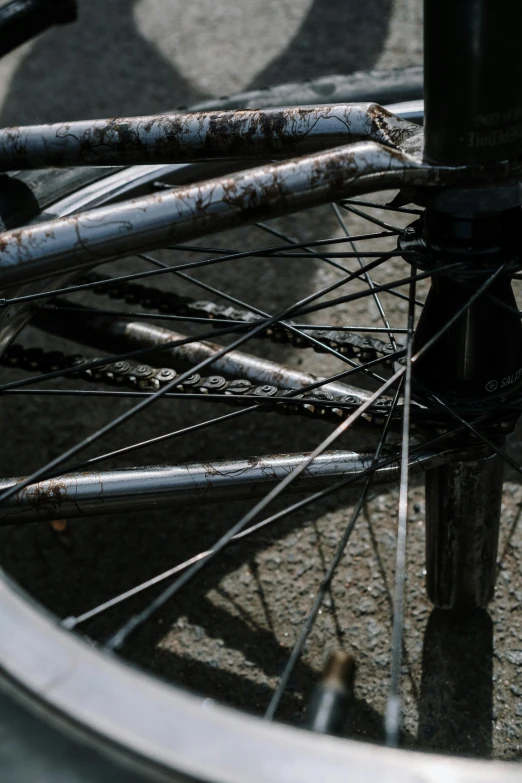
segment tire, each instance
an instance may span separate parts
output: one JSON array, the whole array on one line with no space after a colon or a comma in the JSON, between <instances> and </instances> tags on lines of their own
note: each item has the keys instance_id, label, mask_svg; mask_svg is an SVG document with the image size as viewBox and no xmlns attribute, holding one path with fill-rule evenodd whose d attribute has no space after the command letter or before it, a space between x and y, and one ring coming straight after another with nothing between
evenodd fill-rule
<instances>
[{"instance_id":1,"label":"tire","mask_svg":"<svg viewBox=\"0 0 522 783\"><path fill-rule=\"evenodd\" d=\"M450 764L454 780L514 780L520 777L513 769L495 763L485 768L472 761L442 759L438 757L376 748L358 743L314 736L296 729L270 725L214 705L208 710L199 698L153 681L130 667L99 654L79 638L64 633L51 617L42 612L6 578L2 578L0 597L0 623L5 630L0 647L2 729L7 740L0 748L0 766L10 773L5 777L14 783L66 780L71 782L165 780L262 781L291 780L316 781L319 774L329 781L344 780L348 764L356 779L398 779L407 783L442 776ZM98 204L104 181L111 193L111 180L120 176L120 169L105 169L16 173L4 178L0 215L7 229L60 213L61 205L74 212L73 204ZM416 68L400 71L357 74L251 93L201 105L196 108L231 108L355 100L366 100L387 103L415 100L422 96L422 71ZM132 699L118 725L115 708L131 686ZM20 328L28 315L24 313L16 328ZM192 726L198 726L197 736L189 733ZM167 715L167 722L157 723L158 717ZM156 726L156 742L150 739ZM61 656L68 664L61 669Z\"/></svg>"}]
</instances>

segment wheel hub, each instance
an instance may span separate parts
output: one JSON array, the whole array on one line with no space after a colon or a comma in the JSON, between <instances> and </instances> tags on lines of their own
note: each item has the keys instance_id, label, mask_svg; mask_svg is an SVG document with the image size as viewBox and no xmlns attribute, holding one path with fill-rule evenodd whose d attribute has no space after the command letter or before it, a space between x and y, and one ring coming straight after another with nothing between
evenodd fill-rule
<instances>
[{"instance_id":1,"label":"wheel hub","mask_svg":"<svg viewBox=\"0 0 522 783\"><path fill-rule=\"evenodd\" d=\"M414 381L420 389L440 395L460 410L489 408L492 403L496 409L518 396L522 385L522 325L511 283L512 275L521 268L521 256L517 246L521 232L522 210L517 206L500 212L455 214L427 208L421 217L409 226L399 239L399 247L406 252L404 257L418 269L433 272L432 283L415 332L413 351L414 355L440 332L440 336L414 363ZM438 270L454 263L452 267L442 272Z\"/></svg>"}]
</instances>

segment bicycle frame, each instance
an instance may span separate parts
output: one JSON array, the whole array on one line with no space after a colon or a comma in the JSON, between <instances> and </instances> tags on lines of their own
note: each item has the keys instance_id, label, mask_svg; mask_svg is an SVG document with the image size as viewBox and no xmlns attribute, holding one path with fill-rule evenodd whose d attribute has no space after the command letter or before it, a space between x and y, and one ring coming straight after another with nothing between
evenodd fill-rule
<instances>
[{"instance_id":1,"label":"bicycle frame","mask_svg":"<svg viewBox=\"0 0 522 783\"><path fill-rule=\"evenodd\" d=\"M4 233L0 247L0 286L5 287L72 270L169 241L189 238L278 214L283 214L380 187L476 185L516 178L521 168L515 159L522 145L522 96L502 76L506 72L522 76L522 68L514 47L505 47L511 31L522 25L522 8L513 6L503 15L491 0L464 0L456 4L448 0L425 0L426 135L424 161L421 157L424 142L418 128L371 103L298 109L204 113L56 124L0 130L0 170L75 165L127 165L225 159L271 159L305 155L299 159L262 167L171 193L165 193L35 227ZM454 53L449 57L440 42L446 40ZM332 150L342 143L350 146Z\"/></svg>"},{"instance_id":2,"label":"bicycle frame","mask_svg":"<svg viewBox=\"0 0 522 783\"><path fill-rule=\"evenodd\" d=\"M507 112L512 121L505 144L480 144L475 126L464 127L461 120L451 125L443 112L445 86L456 76L440 48L440 30L448 28L455 36L469 13L478 14L484 23L470 27L459 59L469 58L474 65L458 70L458 82L451 95L470 94L470 104L462 116L481 125L484 112L492 115L492 71L498 75L498 29L489 43L491 3L487 0L467 0L456 10L454 4L426 0L426 150L423 158L423 130L374 104L356 104L250 111L220 111L102 120L0 130L0 171L62 166L82 166L174 164L208 160L247 161L284 159L210 180L10 231L0 236L0 286L16 297L16 286L26 287L55 274L66 280L74 271L125 255L214 232L378 189L413 187L419 189L475 187L490 195L491 183L502 183L509 200L518 200L518 186L510 189L507 183L519 181L520 161L506 155L518 149L517 112L512 108ZM486 99L479 85L468 85L477 71L488 73ZM503 33L510 27L507 15L503 17Z\"/></svg>"},{"instance_id":3,"label":"bicycle frame","mask_svg":"<svg viewBox=\"0 0 522 783\"><path fill-rule=\"evenodd\" d=\"M5 169L63 165L125 165L223 159L252 161L283 157L284 163L272 163L212 180L7 232L0 239L0 281L14 299L18 290L32 290L33 283L58 274L62 281L78 269L154 247L378 189L411 187L435 191L473 186L473 198L482 194L489 205L499 184L511 204L518 204L518 181L520 177L518 101L508 108L482 105L480 84L451 128L445 115L436 120L444 100L435 78L444 55L435 34L451 22L455 0L426 0L427 18L432 20L427 49L428 72L426 145L419 129L372 105L320 107L307 111L235 112L141 118L1 131L0 165ZM159 476L146 469L129 483L124 471L84 476L81 486L75 476L60 481L57 494L52 480L34 486L5 510L7 522L12 508L20 512L20 521L56 517L56 496L60 497L60 512L70 516L130 508L143 501L143 488L149 489ZM79 690L86 698L70 698L67 681L77 679L79 666L70 664L84 655L94 659L98 653L79 651L80 641L68 637L58 643L73 650L64 664L55 662L55 647L42 660L53 661L53 670L45 681L45 697L82 723L95 723L83 706L99 696L89 681ZM476 490L466 521L474 524L481 513L485 520L497 500L488 497L488 484L499 465L490 461L487 465L475 463L459 476L456 492L473 478ZM34 682L39 666L24 667L26 658L15 648L21 638L28 650L40 649L31 637L28 644L12 620L12 632L3 635L11 674L36 692L44 691L41 678ZM157 499L176 484L182 488L199 481L192 495L180 494L182 500L201 498L199 490L208 489L209 466L170 469L156 484ZM326 475L315 462L310 484L365 470L365 454L324 455ZM170 707L160 725L169 726L167 749L171 751L173 735L179 745L179 725L187 746L198 733L200 723L188 724L191 705L186 697L174 724ZM151 748L141 746L153 724L146 709L128 709L122 719L134 721L121 743L136 735L136 748L146 756ZM465 58L474 54L478 40L471 33L461 53L463 69L454 85L468 94L466 82L480 65ZM231 750L212 725L211 754L227 752L233 759L242 727L238 720L229 733L236 742ZM27 627L32 635L43 619L8 594L0 608L11 600L15 605L11 616L28 615ZM463 0L456 14L479 12L492 6L488 0ZM481 45L480 68L487 68L499 53L496 37L490 47ZM118 742L122 715L113 721L109 708L105 731ZM299 465L297 454L292 464L270 463L275 480ZM110 693L110 707L121 702L117 678L99 691ZM325 770L336 748L331 743L310 775ZM258 481L266 465L251 466L244 479L250 487ZM439 465L427 455L415 458L410 467L421 470ZM443 465L470 457L452 452L436 452ZM292 731L281 729L282 753L289 749ZM124 671L126 691L139 694L131 674ZM395 464L376 478L397 478ZM449 771L440 762L434 774L430 756L428 776ZM112 676L114 662L95 661ZM344 758L331 774L346 774ZM504 127L505 111L510 117L505 137L497 135ZM100 491L114 506L100 506ZM228 496L216 482L214 497ZM412 755L412 768L425 763ZM265 744L258 755L266 764ZM498 112L503 122L487 119ZM517 26L507 18L504 30ZM244 744L248 750L253 739L247 736ZM313 759L318 744L310 742ZM393 768L393 756L386 756L386 762ZM158 739L151 730L151 746ZM443 498L449 508L453 497ZM480 28L487 35L490 23ZM441 493L427 504L439 502ZM171 505L173 495L163 495ZM497 76L502 68L494 61Z\"/></svg>"},{"instance_id":4,"label":"bicycle frame","mask_svg":"<svg viewBox=\"0 0 522 783\"><path fill-rule=\"evenodd\" d=\"M3 233L0 245L0 285L4 288L100 263L135 251L139 251L291 212L374 190L390 188L482 184L516 178L521 166L506 161L473 167L432 166L403 148L420 149L421 135L418 128L371 104L333 110L321 106L292 121L293 111L276 113L283 122L275 144L272 132L253 135L248 145L243 145L244 129L269 127L273 117L269 112L225 112L218 115L222 125L233 128L225 145L215 141L215 114L196 116L187 122L187 131L170 144L163 143L165 126L178 126L178 117L140 118L112 121L108 127L109 144L90 154L95 141L86 146L73 142L75 125L3 131L0 140L0 166L29 167L72 163L97 165L177 162L172 148L178 146L180 162L216 159L220 153L227 157L226 150L234 150L231 159L274 156L274 145L280 154L338 143L350 115L361 124L345 131L348 137L369 139L329 150L263 166L105 208ZM78 123L79 135L96 139L96 124ZM129 142L119 143L122 132ZM201 130L197 134L194 126L199 122Z\"/></svg>"}]
</instances>

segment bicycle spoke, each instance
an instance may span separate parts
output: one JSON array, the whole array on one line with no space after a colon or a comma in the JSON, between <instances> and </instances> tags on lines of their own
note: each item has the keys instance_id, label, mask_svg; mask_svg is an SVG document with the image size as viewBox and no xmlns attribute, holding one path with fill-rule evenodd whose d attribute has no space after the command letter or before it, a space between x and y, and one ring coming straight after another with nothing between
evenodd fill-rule
<instances>
[{"instance_id":1,"label":"bicycle spoke","mask_svg":"<svg viewBox=\"0 0 522 783\"><path fill-rule=\"evenodd\" d=\"M518 472L522 474L522 467L514 460L501 448L485 435L471 423L467 421L435 395L429 395L429 398L435 402L440 408L450 415L457 421L466 427L475 437L479 439L501 457L512 467Z\"/></svg>"},{"instance_id":2,"label":"bicycle spoke","mask_svg":"<svg viewBox=\"0 0 522 783\"><path fill-rule=\"evenodd\" d=\"M81 312L86 313L159 320L164 319L188 322L238 325L251 326L251 321L232 319L224 319L212 317L180 316L147 311L110 310L97 308L90 308L81 306ZM330 324L319 324L293 323L295 327L301 330L334 330L338 332L343 332L394 333L406 333L407 329L402 327L390 328L375 326L357 326L353 325L341 326L334 326ZM54 312L78 312L80 308L73 303L41 305L37 309Z\"/></svg>"},{"instance_id":3,"label":"bicycle spoke","mask_svg":"<svg viewBox=\"0 0 522 783\"><path fill-rule=\"evenodd\" d=\"M279 246L236 252L226 255L218 256L214 258L190 262L161 270L152 270L124 275L113 278L113 282L123 282L166 274L168 271L192 269L252 257L264 257L268 258L277 257L278 252L283 252L288 249L286 244ZM93 282L70 286L58 289L15 297L0 300L0 305L4 306L56 296L99 287L104 282ZM343 238L325 241L329 244L341 241L347 241ZM376 252L373 257L380 255ZM309 254L301 256L307 258Z\"/></svg>"},{"instance_id":4,"label":"bicycle spoke","mask_svg":"<svg viewBox=\"0 0 522 783\"><path fill-rule=\"evenodd\" d=\"M332 258L373 258L378 257L383 254L383 251L360 251L356 252L350 251L333 251L328 254ZM279 251L280 252L260 257L266 258L287 259L300 259L317 258L324 260L321 255L314 253L283 252ZM410 256L414 257L417 251L403 250L387 251L387 257L392 258L394 257L401 258L405 256Z\"/></svg>"},{"instance_id":5,"label":"bicycle spoke","mask_svg":"<svg viewBox=\"0 0 522 783\"><path fill-rule=\"evenodd\" d=\"M342 208L370 222L398 235L403 234L403 229L393 226L365 212L360 210L348 203L341 201L339 203Z\"/></svg>"},{"instance_id":6,"label":"bicycle spoke","mask_svg":"<svg viewBox=\"0 0 522 783\"><path fill-rule=\"evenodd\" d=\"M280 238L291 244L296 248L302 248L306 250L308 248L326 246L332 244L342 244L346 241L341 237L334 237L315 240L310 240L306 242L299 242L296 240L291 240L283 233L265 223L258 222L251 224L262 230ZM174 250L184 252L201 252L215 254L233 254L239 252L231 248L221 248L196 245L188 245L185 243L180 245L169 245L164 249ZM362 241L385 237L394 236L393 232L385 231L361 234L356 237L357 241ZM284 249L285 245L280 247ZM260 252L264 252L262 248Z\"/></svg>"},{"instance_id":7,"label":"bicycle spoke","mask_svg":"<svg viewBox=\"0 0 522 783\"><path fill-rule=\"evenodd\" d=\"M52 312L66 313L71 312L78 313L81 308L81 313L101 315L109 315L119 317L126 317L135 319L172 321L198 324L205 323L210 323L218 325L250 326L252 322L243 320L208 317L188 316L184 316L146 311L109 310L104 308L97 308L79 307L73 303L65 303L65 299L63 304L40 305L37 309ZM305 325L298 328L310 328L312 329L321 328L314 325ZM328 326L323 328L333 328Z\"/></svg>"},{"instance_id":8,"label":"bicycle spoke","mask_svg":"<svg viewBox=\"0 0 522 783\"><path fill-rule=\"evenodd\" d=\"M75 472L108 459L123 455L146 447L189 434L208 428L232 419L236 419L249 413L259 410L263 406L257 404L235 411L179 429L170 433L166 433L144 441L138 442L92 458L83 462L68 468L68 472Z\"/></svg>"},{"instance_id":9,"label":"bicycle spoke","mask_svg":"<svg viewBox=\"0 0 522 783\"><path fill-rule=\"evenodd\" d=\"M121 648L130 634L145 622L162 606L169 600L190 580L198 573L203 564L207 563L229 544L234 535L240 532L268 505L277 497L321 454L361 416L367 409L374 402L403 375L405 370L401 368L343 422L318 446L314 450L306 460L289 474L217 541L208 557L204 561L200 561L194 564L187 570L168 588L162 593L147 607L142 611L135 615L110 638L107 643L107 648L113 650Z\"/></svg>"},{"instance_id":10,"label":"bicycle spoke","mask_svg":"<svg viewBox=\"0 0 522 783\"><path fill-rule=\"evenodd\" d=\"M450 270L456 270L463 265L459 262L445 265L434 271L430 271L421 273L401 279L392 283L375 286L372 292L367 290L361 292L357 292L316 305L307 306L300 308L296 311L296 315L302 315L328 308L338 304L343 304L352 301L370 296L375 292L378 293L391 290L397 287L409 285L410 283L434 277ZM370 265L365 265L365 271L369 270Z\"/></svg>"},{"instance_id":11,"label":"bicycle spoke","mask_svg":"<svg viewBox=\"0 0 522 783\"><path fill-rule=\"evenodd\" d=\"M268 313L216 288L194 278L182 272L176 272L176 274L191 283L223 299L246 309L262 317L268 317ZM351 359L330 346L314 337L303 332L292 323L281 321L277 323L290 331L302 337L313 346L317 346L323 351L328 353L353 367L358 367L359 365ZM142 256L152 263L163 266L163 262L150 256ZM380 376L371 372L370 376L379 381L385 380ZM396 342L393 350L397 350Z\"/></svg>"},{"instance_id":12,"label":"bicycle spoke","mask_svg":"<svg viewBox=\"0 0 522 783\"><path fill-rule=\"evenodd\" d=\"M346 549L347 545L363 506L373 478L373 473L370 473L364 484L349 522L339 542L335 553L316 593L311 607L298 636L286 665L280 678L276 689L265 712L264 719L273 720L284 692L293 673L295 666L301 655L303 648L316 620L326 594ZM397 390L391 407L387 417L373 458L371 468L375 465L378 461L388 433L392 418L397 405L402 384L400 384Z\"/></svg>"},{"instance_id":13,"label":"bicycle spoke","mask_svg":"<svg viewBox=\"0 0 522 783\"><path fill-rule=\"evenodd\" d=\"M165 580L207 556L213 550L205 550L180 564L148 580L76 617L65 618L61 623L72 629L82 623L160 582ZM239 533L230 540L236 541L249 536L253 533L287 516L347 487L355 481L357 477L349 476L281 510ZM410 451L411 456L418 454L423 448L427 449L438 445L463 431L466 427L462 426L453 431L441 434L423 444L417 446ZM359 474L359 479L371 475L377 470L388 466L397 461L395 455L367 468ZM479 418L474 424L479 423Z\"/></svg>"},{"instance_id":14,"label":"bicycle spoke","mask_svg":"<svg viewBox=\"0 0 522 783\"><path fill-rule=\"evenodd\" d=\"M409 475L409 451L412 367L412 353L415 307L415 283L412 283L410 290L410 304L408 316L408 334L406 352L406 370L404 382L404 395L399 494L399 507L397 537L395 580L393 607L390 686L385 715L385 743L396 748L398 744L401 716L401 708L400 687L404 622L404 596L406 561L406 545Z\"/></svg>"},{"instance_id":15,"label":"bicycle spoke","mask_svg":"<svg viewBox=\"0 0 522 783\"><path fill-rule=\"evenodd\" d=\"M254 225L262 230L284 240L289 244L295 247L299 244L297 241L282 232L267 224L258 222ZM341 271L346 273L349 270L341 264L326 256L321 256L321 260L336 268ZM311 249L310 244L303 249L312 255L316 255Z\"/></svg>"},{"instance_id":16,"label":"bicycle spoke","mask_svg":"<svg viewBox=\"0 0 522 783\"><path fill-rule=\"evenodd\" d=\"M365 201L357 199L342 199L339 203L344 206L361 206L391 211L401 213L411 214L419 216L423 214L423 210L419 209L392 206L391 204L382 204L377 202Z\"/></svg>"},{"instance_id":17,"label":"bicycle spoke","mask_svg":"<svg viewBox=\"0 0 522 783\"><path fill-rule=\"evenodd\" d=\"M387 317L384 310L380 297L375 291L375 285L372 278L367 271L364 276L364 277L369 287L372 291L374 300L384 325L390 332L390 340L394 351L397 351L397 345ZM337 204L332 204L332 208L341 228L345 234L350 240L350 245L355 252L357 252L357 248L355 242L350 236L348 229ZM363 265L363 263L360 256L358 256L358 262L361 269Z\"/></svg>"}]
</instances>

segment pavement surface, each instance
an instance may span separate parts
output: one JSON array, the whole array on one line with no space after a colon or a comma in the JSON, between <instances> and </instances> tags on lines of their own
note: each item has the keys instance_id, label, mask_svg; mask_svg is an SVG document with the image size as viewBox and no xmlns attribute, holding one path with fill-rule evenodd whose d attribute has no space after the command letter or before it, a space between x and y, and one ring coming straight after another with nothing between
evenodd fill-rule
<instances>
[{"instance_id":1,"label":"pavement surface","mask_svg":"<svg viewBox=\"0 0 522 783\"><path fill-rule=\"evenodd\" d=\"M7 57L0 65L0 123L13 124L155 112L250 88L356 70L419 64L422 58L421 0L192 0L191 4L177 0L80 0L81 24L51 32ZM276 530L233 548L133 638L125 655L161 676L223 702L261 713L265 708L340 535L351 514L356 497L347 492L289 517ZM430 608L424 593L424 491L420 480L412 480L408 520L407 605L402 680L404 707L403 745L483 757L520 758L522 735L522 565L521 488L518 474L506 474L498 587L491 609L456 621ZM247 507L220 505L71 521L61 533L47 524L2 531L2 565L47 606L61 616L77 614L184 560L215 540ZM376 488L372 492L281 707L280 718L298 723L329 649L352 650L358 661L356 700L346 725L347 735L379 742L389 679L389 656L396 531L397 489ZM124 402L107 408L92 400L76 405L51 400L10 400L4 405L3 474L23 475L129 406ZM329 431L328 425L278 417L269 423L255 417L187 439L170 442L117 465L149 464L310 449ZM204 279L251 303L278 308L335 279L335 271L316 260L298 268L282 268L274 262L207 273ZM208 406L185 405L181 410L161 401L154 411L103 441L103 450L184 426L208 416ZM326 208L278 222L278 227L299 238L341 235L333 212ZM323 374L340 370L338 361L266 343L254 345L252 351ZM97 619L84 630L101 641L146 600L141 597ZM375 304L364 299L357 307L333 313L334 323L379 323ZM213 244L257 245L267 237L254 229L211 238ZM405 302L383 297L394 324L404 325ZM28 328L20 341L61 346ZM401 274L400 262L394 262L377 278L380 283ZM512 454L521 459L520 434L510 439ZM369 225L356 218L348 224L353 233ZM361 446L361 439L341 444Z\"/></svg>"}]
</instances>

